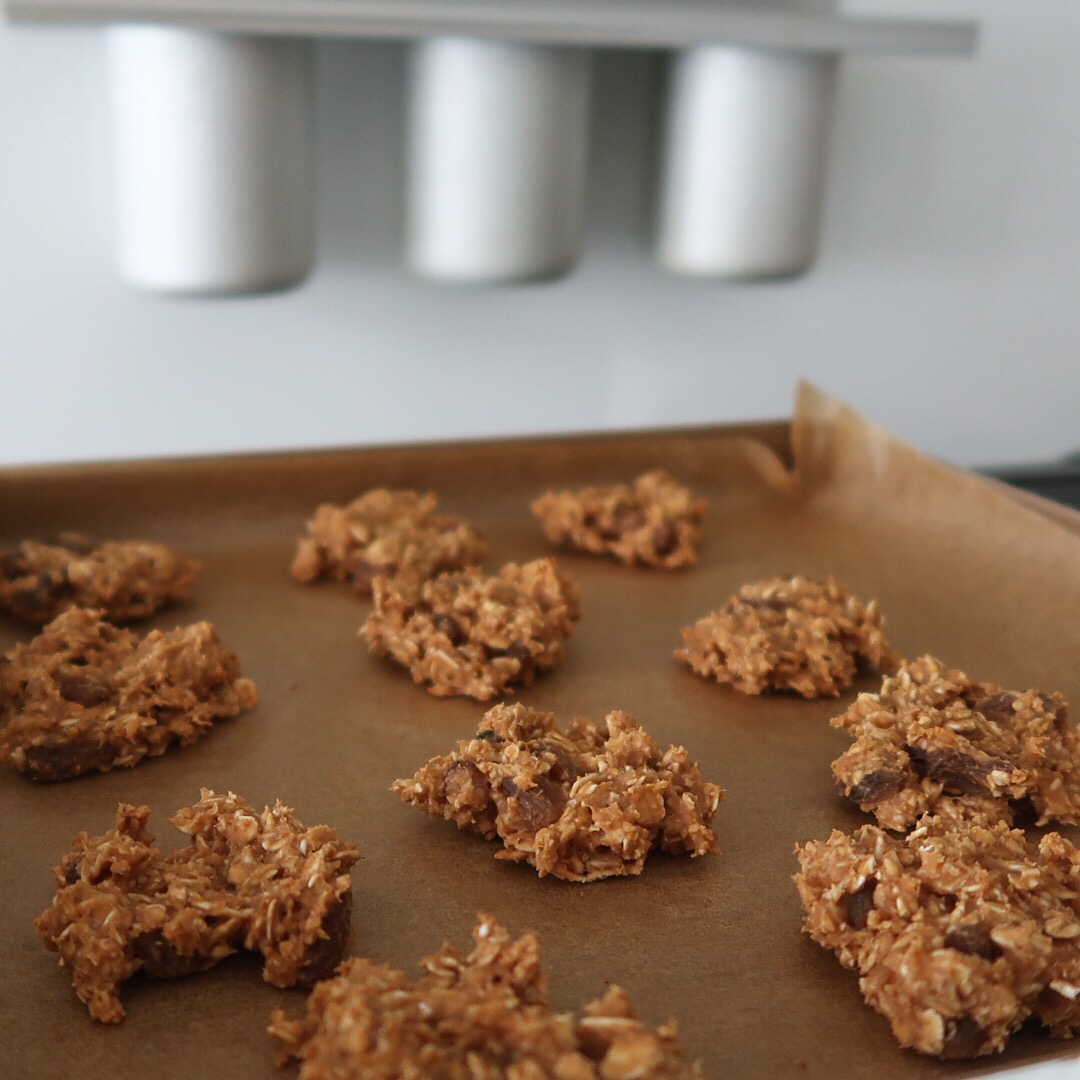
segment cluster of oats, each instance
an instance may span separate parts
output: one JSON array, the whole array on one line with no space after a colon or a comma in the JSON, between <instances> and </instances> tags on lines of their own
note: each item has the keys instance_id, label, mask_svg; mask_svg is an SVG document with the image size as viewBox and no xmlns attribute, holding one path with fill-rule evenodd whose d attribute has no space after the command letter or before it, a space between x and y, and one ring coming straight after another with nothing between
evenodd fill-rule
<instances>
[{"instance_id":1,"label":"cluster of oats","mask_svg":"<svg viewBox=\"0 0 1080 1080\"><path fill-rule=\"evenodd\" d=\"M162 545L146 541L95 541L80 534L68 532L40 540L27 540L11 550L0 553L0 609L33 624L43 625L67 609L78 607L100 610L112 621L129 621L147 617L164 606L189 598L200 564L179 555Z\"/></svg>"},{"instance_id":2,"label":"cluster of oats","mask_svg":"<svg viewBox=\"0 0 1080 1080\"><path fill-rule=\"evenodd\" d=\"M437 499L433 493L421 494L408 490L373 489L344 506L321 504L307 525L308 535L300 540L292 566L293 578L307 584L323 579L350 582L359 593L370 594L375 577L420 581L445 571L480 565L487 553L486 545L473 527L458 517L436 513Z\"/></svg>"},{"instance_id":3,"label":"cluster of oats","mask_svg":"<svg viewBox=\"0 0 1080 1080\"><path fill-rule=\"evenodd\" d=\"M489 916L481 915L473 932L474 949L465 957L449 944L422 961L423 975L413 983L402 971L358 957L344 962L335 978L319 984L309 997L306 1016L292 1021L280 1010L273 1017L269 1033L280 1042L279 1062L300 1061L299 1080L338 1080L342 1077L434 1077L455 1080L704 1080L699 1065L684 1062L674 1022L653 1029L636 1019L627 996L617 986L583 1008L582 1015L555 1012L546 1001L546 982L535 937L527 934L515 940Z\"/></svg>"},{"instance_id":4,"label":"cluster of oats","mask_svg":"<svg viewBox=\"0 0 1080 1080\"><path fill-rule=\"evenodd\" d=\"M843 965L857 970L866 1001L887 1018L898 1041L905 1047L946 1058L965 1058L1001 1050L1010 1035L1031 1015L1059 1038L1080 1032L1080 850L1056 832L1045 835L1037 846L1003 821L953 803L948 814L925 815L911 832L899 836L868 824L850 836L835 830L828 841L812 841L797 849L801 869L795 880L806 912L805 929L816 942L836 952Z\"/></svg>"},{"instance_id":5,"label":"cluster of oats","mask_svg":"<svg viewBox=\"0 0 1080 1080\"><path fill-rule=\"evenodd\" d=\"M770 691L794 692L808 698L836 696L849 687L859 666L890 670L899 660L885 639L883 618L874 599L864 604L831 578L822 583L793 575L744 586L719 609L682 631L683 647L674 653L676 660L687 664L699 675L753 696Z\"/></svg>"},{"instance_id":6,"label":"cluster of oats","mask_svg":"<svg viewBox=\"0 0 1080 1080\"><path fill-rule=\"evenodd\" d=\"M675 569L695 564L706 504L663 470L653 470L640 476L631 484L587 488L575 491L547 492L533 503L532 511L539 518L548 539L557 544L593 554L608 554L625 563Z\"/></svg>"},{"instance_id":7,"label":"cluster of oats","mask_svg":"<svg viewBox=\"0 0 1080 1080\"><path fill-rule=\"evenodd\" d=\"M486 701L515 685L529 686L537 673L555 666L564 655L565 641L580 616L580 593L575 583L561 572L553 559L541 559L521 565L510 563L493 575L474 570L442 574L418 584L405 584L380 578L375 581L374 610L361 631L375 655L388 657L408 669L413 679L437 696L463 695Z\"/></svg>"},{"instance_id":8,"label":"cluster of oats","mask_svg":"<svg viewBox=\"0 0 1080 1080\"><path fill-rule=\"evenodd\" d=\"M393 790L407 802L503 845L496 858L530 863L541 874L580 882L640 873L651 850L695 856L718 852L711 825L724 789L702 780L698 767L680 745L661 751L647 732L623 712L610 712L603 728L580 717L565 730L558 729L553 715L519 705L498 705L485 715L474 738L460 743L454 753L432 759L411 778L397 781Z\"/></svg>"},{"instance_id":9,"label":"cluster of oats","mask_svg":"<svg viewBox=\"0 0 1080 1080\"><path fill-rule=\"evenodd\" d=\"M276 986L309 986L333 973L349 943L352 900L349 870L360 854L326 825L306 829L281 802L258 813L233 793L221 796L203 788L201 800L172 817L173 825L192 839L187 847L162 856L147 829L150 808L120 804L113 829L95 838L81 832L54 872L59 887L51 904L35 923L45 947L59 953L61 966L70 973L76 993L97 1021L118 1022L125 1016L119 995L121 984L139 972L156 979L177 977L207 969L243 948L264 956L264 979Z\"/></svg>"},{"instance_id":10,"label":"cluster of oats","mask_svg":"<svg viewBox=\"0 0 1080 1080\"><path fill-rule=\"evenodd\" d=\"M854 744L833 763L833 772L843 792L890 829L912 828L921 814L934 811L942 799L961 799L1010 819L1013 803L1026 802L1037 812L1039 825L1052 820L1073 824L1080 822L1080 737L1067 721L1065 702L1059 693L1009 691L994 684L976 682L926 655L902 666L894 676L886 678L879 693L860 695L849 709L831 722L854 738Z\"/></svg>"},{"instance_id":11,"label":"cluster of oats","mask_svg":"<svg viewBox=\"0 0 1080 1080\"><path fill-rule=\"evenodd\" d=\"M74 607L57 616L36 638L0 657L0 759L36 780L55 781L94 771L133 766L143 758L163 754L172 744L187 745L204 735L217 720L233 716L257 704L257 692L251 680L241 677L238 659L206 621L166 632L155 630L143 638L106 622L99 613Z\"/></svg>"}]
</instances>

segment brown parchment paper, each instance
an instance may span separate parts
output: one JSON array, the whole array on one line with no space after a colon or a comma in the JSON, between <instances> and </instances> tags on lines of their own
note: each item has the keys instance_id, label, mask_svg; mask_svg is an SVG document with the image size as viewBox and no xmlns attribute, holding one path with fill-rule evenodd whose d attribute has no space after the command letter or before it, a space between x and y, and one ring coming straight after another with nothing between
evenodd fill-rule
<instances>
[{"instance_id":1,"label":"brown parchment paper","mask_svg":"<svg viewBox=\"0 0 1080 1080\"><path fill-rule=\"evenodd\" d=\"M206 974L166 983L132 982L124 992L128 1018L116 1028L93 1024L30 925L54 891L50 870L78 830L105 830L119 800L151 804L162 846L175 845L166 816L197 798L200 785L234 790L258 805L281 797L309 824L326 821L359 845L365 857L355 871L354 951L414 971L417 959L448 939L465 944L477 910L489 911L516 931L538 931L557 1007L573 1007L618 981L650 1022L677 1017L687 1049L715 1077L921 1078L972 1075L1056 1057L1076 1062L1079 1047L1024 1030L1002 1057L947 1066L898 1049L882 1019L861 1003L854 976L801 934L792 846L864 820L835 794L828 764L848 743L826 721L847 702L745 697L703 681L670 659L682 627L719 604L742 583L785 571L838 576L860 596L880 599L897 647L909 656L931 651L977 676L1013 687L1059 689L1080 703L1080 541L1070 516L1020 502L993 484L928 460L819 391L801 388L794 422L687 431L176 461L9 470L0 474L0 543L66 528L112 537L143 536L168 542L206 562L193 602L150 620L163 628L205 617L217 625L261 690L259 708L219 727L200 743L129 770L40 787L5 768L0 777L0 1078L267 1078L295 1073L275 1070L264 1029L272 1007L301 1012L304 996L263 985L256 959L235 957ZM605 560L566 554L561 561L582 587L584 614L562 665L519 697L562 718L626 709L663 742L682 742L728 793L716 821L723 855L694 861L654 855L641 877L580 886L538 877L528 868L494 861L495 847L408 808L387 792L391 783L472 731L485 706L466 699L433 699L396 668L371 658L355 634L369 607L340 586L300 587L287 576L294 543L313 507L381 484L435 489L447 510L474 518L490 540L492 565L549 553L527 504L545 488L625 479L660 464L708 496L709 513L700 566L679 574L629 569ZM0 646L30 638L31 630L0 618Z\"/></svg>"}]
</instances>

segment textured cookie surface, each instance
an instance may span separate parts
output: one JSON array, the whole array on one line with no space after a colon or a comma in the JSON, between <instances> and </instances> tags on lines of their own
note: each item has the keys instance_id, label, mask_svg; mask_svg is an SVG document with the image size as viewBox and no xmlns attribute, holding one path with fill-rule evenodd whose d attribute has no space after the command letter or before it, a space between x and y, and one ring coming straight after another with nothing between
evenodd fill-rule
<instances>
[{"instance_id":1,"label":"textured cookie surface","mask_svg":"<svg viewBox=\"0 0 1080 1080\"><path fill-rule=\"evenodd\" d=\"M843 965L856 969L866 1001L884 1015L902 1046L945 1058L966 1058L1001 1050L1012 1032L1032 1014L1057 1037L1070 1037L1080 1029L1080 851L1056 832L1044 836L1037 847L1009 825L953 804L948 814L926 815L912 832L900 837L869 824L849 836L835 830L828 841L811 841L797 851L801 869L795 879L806 914L805 930L816 942L836 952Z\"/></svg>"},{"instance_id":2,"label":"textured cookie surface","mask_svg":"<svg viewBox=\"0 0 1080 1080\"><path fill-rule=\"evenodd\" d=\"M447 1080L704 1080L699 1066L685 1063L674 1022L653 1029L636 1019L626 994L616 987L584 1007L581 1015L554 1012L546 1000L546 978L542 970L536 938L531 933L515 939L488 916L481 915L473 933L474 949L464 956L449 944L422 961L423 975L413 983L402 971L361 958L347 959L336 977L318 984L310 995L305 1018L293 1021L278 1009L268 1031L281 1045L278 1061L300 1060L299 1080L341 1080L348 1076L377 1080L430 1077Z\"/></svg>"},{"instance_id":3,"label":"textured cookie surface","mask_svg":"<svg viewBox=\"0 0 1080 1080\"><path fill-rule=\"evenodd\" d=\"M603 728L579 718L564 731L556 726L554 716L519 704L495 706L482 719L477 735L449 755L433 758L410 779L397 780L393 790L407 802L504 845L497 858L531 863L540 873L574 881L593 881L608 877L639 874L652 849L695 856L718 852L711 825L724 789L705 781L683 747L671 746L661 752L652 738L631 718L622 712L610 712Z\"/></svg>"},{"instance_id":4,"label":"textured cookie surface","mask_svg":"<svg viewBox=\"0 0 1080 1080\"><path fill-rule=\"evenodd\" d=\"M899 661L885 639L883 619L875 601L861 602L835 581L818 582L795 576L745 585L719 609L682 631L683 645L674 656L704 677L751 695L772 691L790 691L808 698L839 695L851 682L860 665L889 669Z\"/></svg>"},{"instance_id":5,"label":"textured cookie surface","mask_svg":"<svg viewBox=\"0 0 1080 1080\"><path fill-rule=\"evenodd\" d=\"M532 511L540 520L547 537L555 543L595 554L608 554L626 563L675 569L696 563L705 503L663 470L654 470L639 477L631 484L587 488L575 491L548 492L533 503Z\"/></svg>"},{"instance_id":6,"label":"textured cookie surface","mask_svg":"<svg viewBox=\"0 0 1080 1080\"><path fill-rule=\"evenodd\" d=\"M52 621L36 638L0 657L0 758L36 780L59 780L89 772L132 766L145 757L163 754L172 744L188 745L205 734L216 720L233 716L257 704L257 692L251 680L240 677L239 661L207 621L165 632L154 630L142 639L105 621L98 612L70 608Z\"/></svg>"},{"instance_id":7,"label":"textured cookie surface","mask_svg":"<svg viewBox=\"0 0 1080 1080\"><path fill-rule=\"evenodd\" d=\"M472 527L459 518L436 513L437 501L435 494L421 494L408 490L373 489L344 507L328 504L320 506L307 526L309 535L300 540L292 566L293 578L306 584L322 579L351 582L358 592L369 594L376 576L420 581L442 572L480 564L486 554L486 546Z\"/></svg>"},{"instance_id":8,"label":"textured cookie surface","mask_svg":"<svg viewBox=\"0 0 1080 1080\"><path fill-rule=\"evenodd\" d=\"M1039 815L1039 825L1052 820L1074 824L1080 822L1080 735L1067 721L1066 706L1060 694L1031 690L1015 693L994 684L976 682L930 656L903 664L894 676L886 677L879 693L860 695L847 711L830 722L856 739L852 746L832 764L841 791L889 828L908 829L922 813L934 810L943 799L959 799L1009 820L1015 802L1028 802Z\"/></svg>"},{"instance_id":9,"label":"textured cookie surface","mask_svg":"<svg viewBox=\"0 0 1080 1080\"><path fill-rule=\"evenodd\" d=\"M128 621L148 616L162 607L189 597L201 564L180 556L163 545L144 541L108 541L100 543L76 533L64 533L44 540L25 540L17 548L0 553L0 608L34 625L44 624L71 607L101 609L112 621Z\"/></svg>"},{"instance_id":10,"label":"textured cookie surface","mask_svg":"<svg viewBox=\"0 0 1080 1080\"><path fill-rule=\"evenodd\" d=\"M263 955L265 980L276 986L309 986L332 973L348 946L351 914L351 881L348 871L360 856L327 825L305 828L281 802L258 813L233 793L221 796L203 788L201 801L175 814L171 823L192 839L189 846L162 856L147 829L150 808L120 804L113 829L98 837L80 833L54 872L59 886L54 901L34 923L46 948L59 953L61 966L71 975L75 991L96 1021L119 1022L125 1014L119 995L121 984L138 972L159 980L203 971L243 948Z\"/></svg>"},{"instance_id":11,"label":"textured cookie surface","mask_svg":"<svg viewBox=\"0 0 1080 1080\"><path fill-rule=\"evenodd\" d=\"M537 672L552 668L564 655L564 644L581 612L577 586L559 571L554 559L542 559L522 565L507 564L494 576L474 570L443 574L416 585L377 578L374 584L374 610L361 632L375 655L389 657L409 670L414 680L437 696L463 695L486 701L516 685L530 685Z\"/></svg>"}]
</instances>

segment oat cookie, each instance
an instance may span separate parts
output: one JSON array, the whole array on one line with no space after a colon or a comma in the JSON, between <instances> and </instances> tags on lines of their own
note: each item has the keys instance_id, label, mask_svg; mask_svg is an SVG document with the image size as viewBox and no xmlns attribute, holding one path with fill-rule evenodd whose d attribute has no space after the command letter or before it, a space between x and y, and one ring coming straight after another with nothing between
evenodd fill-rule
<instances>
[{"instance_id":1,"label":"oat cookie","mask_svg":"<svg viewBox=\"0 0 1080 1080\"><path fill-rule=\"evenodd\" d=\"M114 541L98 542L76 533L67 532L45 539L23 541L17 548L0 553L0 609L33 624L42 625L70 607L101 609L112 621L129 621L147 617L162 607L189 598L200 563L181 557L163 545L144 541Z\"/></svg>"},{"instance_id":2,"label":"oat cookie","mask_svg":"<svg viewBox=\"0 0 1080 1080\"><path fill-rule=\"evenodd\" d=\"M323 578L350 582L361 594L371 594L373 577L380 576L420 581L441 572L479 565L487 554L486 546L472 527L459 518L435 513L438 498L430 493L422 495L410 490L373 489L342 508L331 504L320 505L307 527L310 535L300 540L291 573L296 580L309 584Z\"/></svg>"},{"instance_id":3,"label":"oat cookie","mask_svg":"<svg viewBox=\"0 0 1080 1080\"><path fill-rule=\"evenodd\" d=\"M361 631L374 655L391 658L409 670L413 679L437 696L463 695L486 701L515 685L530 686L537 672L552 668L564 655L564 643L580 613L578 587L560 572L554 559L542 559L522 565L508 564L492 576L477 570L443 574L418 584L397 582L378 577L374 583L374 611Z\"/></svg>"},{"instance_id":4,"label":"oat cookie","mask_svg":"<svg viewBox=\"0 0 1080 1080\"><path fill-rule=\"evenodd\" d=\"M203 788L199 802L176 813L171 824L191 838L189 846L162 856L147 829L150 808L120 804L113 829L98 838L80 832L55 870L58 894L34 924L47 949L60 953L60 966L70 973L76 993L96 1020L113 1024L125 1016L119 996L120 985L138 972L156 980L201 972L243 948L264 955L263 979L277 987L310 986L331 974L348 948L352 904L349 868L360 858L357 850L324 824L306 829L280 801L260 814L233 793L222 796Z\"/></svg>"},{"instance_id":5,"label":"oat cookie","mask_svg":"<svg viewBox=\"0 0 1080 1080\"><path fill-rule=\"evenodd\" d=\"M546 535L552 542L594 554L609 554L623 562L674 569L695 563L706 504L704 499L694 499L690 491L662 469L641 474L632 484L620 484L608 487L590 487L575 491L548 492L533 503L531 509L540 520Z\"/></svg>"},{"instance_id":6,"label":"oat cookie","mask_svg":"<svg viewBox=\"0 0 1080 1080\"><path fill-rule=\"evenodd\" d=\"M61 780L91 771L133 766L144 757L162 755L172 744L188 745L204 735L217 719L234 716L257 703L257 692L251 680L240 677L239 661L207 621L165 632L155 630L141 640L132 632L111 625L97 612L74 608L62 613L33 640L0 657L0 759L38 781Z\"/></svg>"},{"instance_id":7,"label":"oat cookie","mask_svg":"<svg viewBox=\"0 0 1080 1080\"><path fill-rule=\"evenodd\" d=\"M913 831L900 837L868 824L849 836L835 830L827 842L812 841L796 849L801 868L795 879L806 914L804 929L817 943L836 952L843 965L857 970L865 1000L887 1018L900 1045L943 1058L966 1058L1001 1050L1012 1032L1032 1014L1057 1037L1071 1037L1080 1027L1080 851L1058 833L1049 833L1036 845L1007 823L953 805L950 815L925 815Z\"/></svg>"},{"instance_id":8,"label":"oat cookie","mask_svg":"<svg viewBox=\"0 0 1080 1080\"><path fill-rule=\"evenodd\" d=\"M960 671L947 669L939 660L926 656L902 665L894 676L886 677L880 692L860 695L847 711L830 722L856 739L852 746L832 764L841 790L888 828L907 829L924 812L935 810L941 799L953 797L976 802L986 811L1011 820L1011 803L1024 800L1039 814L1039 825L1052 820L1073 824L1080 822L1080 735L1068 722L1062 695L1037 691L1013 692L993 684L974 682Z\"/></svg>"},{"instance_id":9,"label":"oat cookie","mask_svg":"<svg viewBox=\"0 0 1080 1080\"><path fill-rule=\"evenodd\" d=\"M684 748L670 745L662 754L653 739L630 717L619 711L608 714L604 728L579 717L564 732L557 727L553 715L517 704L496 706L486 713L473 740L459 742L456 752L432 759L410 779L397 780L392 789L407 802L504 845L495 858L529 862L541 874L582 882L640 873L651 850L696 856L718 852L711 824L724 791L719 786L705 782Z\"/></svg>"},{"instance_id":10,"label":"oat cookie","mask_svg":"<svg viewBox=\"0 0 1080 1080\"><path fill-rule=\"evenodd\" d=\"M698 674L753 696L770 691L791 691L808 698L838 695L850 685L859 666L871 666L888 670L899 661L884 637L884 620L874 599L864 604L831 578L822 583L793 575L744 586L719 609L682 631L684 646L674 652L675 659L689 665Z\"/></svg>"},{"instance_id":11,"label":"oat cookie","mask_svg":"<svg viewBox=\"0 0 1080 1080\"><path fill-rule=\"evenodd\" d=\"M402 971L358 957L347 960L333 979L320 983L310 995L305 1018L291 1021L281 1009L274 1012L268 1033L281 1043L277 1062L300 1061L299 1080L340 1080L343 1076L385 1080L427 1077L456 1080L704 1080L700 1065L685 1063L673 1021L653 1029L635 1018L629 999L621 989L612 986L602 998L585 1005L581 1016L555 1012L546 1001L547 984L534 934L515 939L489 916L481 915L473 932L474 950L465 956L448 943L421 962L424 974L412 983Z\"/></svg>"}]
</instances>

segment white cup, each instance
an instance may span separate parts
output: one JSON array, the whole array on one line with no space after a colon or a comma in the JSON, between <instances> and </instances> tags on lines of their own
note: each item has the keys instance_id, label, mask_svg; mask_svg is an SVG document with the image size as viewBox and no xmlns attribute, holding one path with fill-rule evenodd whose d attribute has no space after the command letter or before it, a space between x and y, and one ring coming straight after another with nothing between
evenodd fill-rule
<instances>
[{"instance_id":1,"label":"white cup","mask_svg":"<svg viewBox=\"0 0 1080 1080\"><path fill-rule=\"evenodd\" d=\"M839 53L785 52L732 46L711 45L684 49L672 58L660 186L657 257L665 268L686 275L737 278L789 276L806 270L815 258L819 233L828 141L834 102Z\"/></svg>"},{"instance_id":2,"label":"white cup","mask_svg":"<svg viewBox=\"0 0 1080 1080\"><path fill-rule=\"evenodd\" d=\"M418 42L412 47L410 71L408 262L417 273L435 279L465 282L495 282L549 277L567 271L576 261L581 237L585 189L591 53L581 49L442 36Z\"/></svg>"},{"instance_id":3,"label":"white cup","mask_svg":"<svg viewBox=\"0 0 1080 1080\"><path fill-rule=\"evenodd\" d=\"M152 26L121 25L107 30L116 166L119 264L124 277L137 288L174 293L243 293L280 288L301 282L310 271L314 244L311 48L307 41Z\"/></svg>"}]
</instances>

